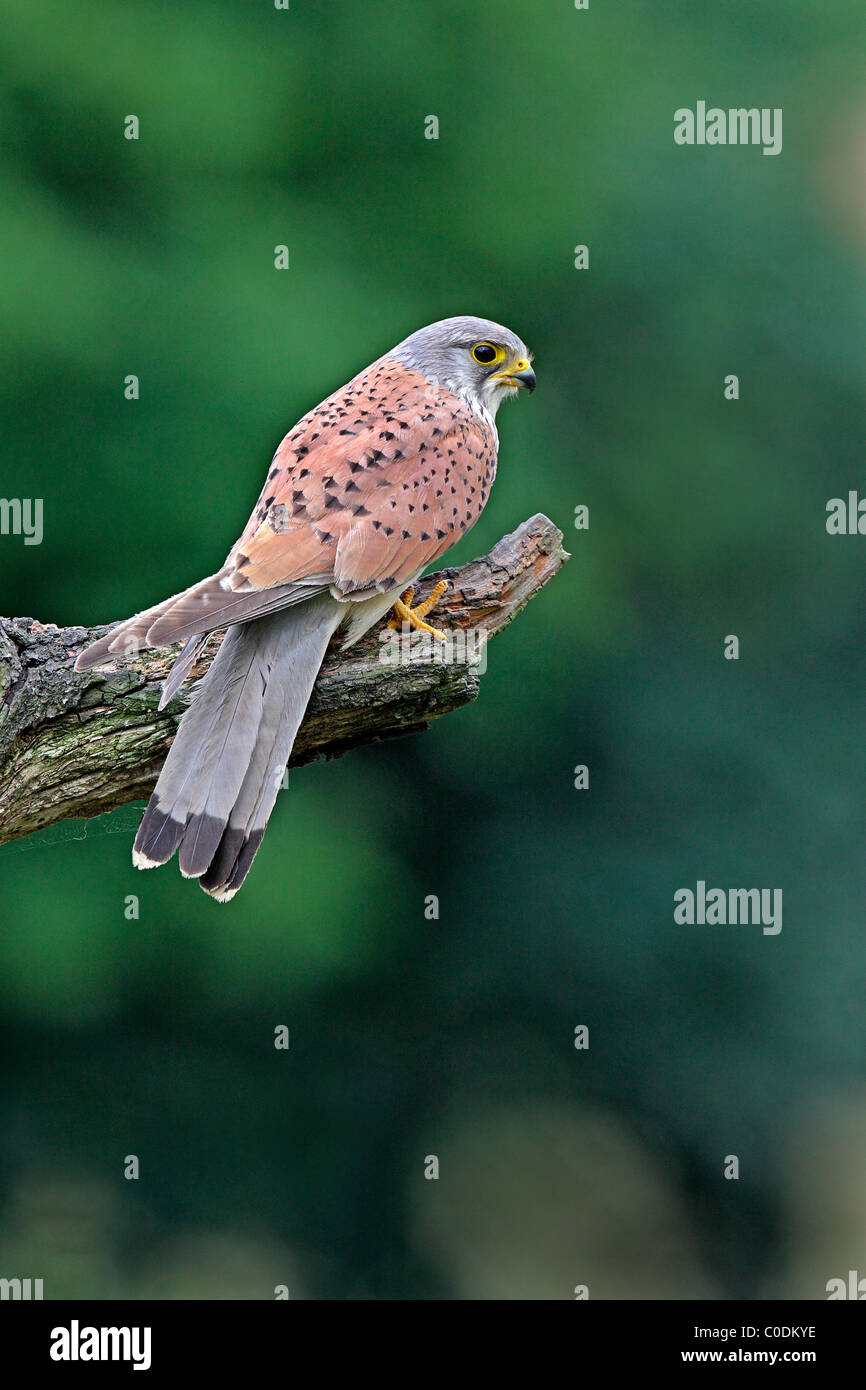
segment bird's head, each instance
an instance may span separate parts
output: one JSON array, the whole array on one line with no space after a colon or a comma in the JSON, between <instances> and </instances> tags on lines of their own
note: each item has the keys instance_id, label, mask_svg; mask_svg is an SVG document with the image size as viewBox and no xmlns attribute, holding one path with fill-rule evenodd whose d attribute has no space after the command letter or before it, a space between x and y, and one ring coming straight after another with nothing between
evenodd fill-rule
<instances>
[{"instance_id":1,"label":"bird's head","mask_svg":"<svg viewBox=\"0 0 866 1390\"><path fill-rule=\"evenodd\" d=\"M533 391L537 379L531 365L532 356L523 341L508 328L487 319L465 316L442 320L419 330L407 338L388 354L460 396L478 413L494 418L500 403L523 388Z\"/></svg>"}]
</instances>

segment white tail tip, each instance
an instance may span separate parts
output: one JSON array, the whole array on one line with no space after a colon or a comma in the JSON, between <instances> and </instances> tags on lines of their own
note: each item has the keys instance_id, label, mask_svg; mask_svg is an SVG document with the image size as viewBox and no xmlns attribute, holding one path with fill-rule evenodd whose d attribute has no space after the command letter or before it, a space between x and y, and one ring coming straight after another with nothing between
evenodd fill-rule
<instances>
[{"instance_id":1,"label":"white tail tip","mask_svg":"<svg viewBox=\"0 0 866 1390\"><path fill-rule=\"evenodd\" d=\"M162 867L159 863L150 859L140 851L134 848L132 852L132 861L134 866L140 870L149 869L156 867Z\"/></svg>"}]
</instances>

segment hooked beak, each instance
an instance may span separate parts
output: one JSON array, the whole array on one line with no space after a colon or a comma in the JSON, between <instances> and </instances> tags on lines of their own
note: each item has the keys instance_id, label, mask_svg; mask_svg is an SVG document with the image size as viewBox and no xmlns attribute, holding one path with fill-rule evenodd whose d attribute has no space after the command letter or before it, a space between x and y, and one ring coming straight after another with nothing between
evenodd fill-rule
<instances>
[{"instance_id":1,"label":"hooked beak","mask_svg":"<svg viewBox=\"0 0 866 1390\"><path fill-rule=\"evenodd\" d=\"M534 371L530 366L522 371L511 374L511 379L521 386L526 388L531 393L535 389L536 383L536 375Z\"/></svg>"},{"instance_id":2,"label":"hooked beak","mask_svg":"<svg viewBox=\"0 0 866 1390\"><path fill-rule=\"evenodd\" d=\"M536 387L536 375L531 366L527 365L525 367L499 374L498 378L512 385L526 388L531 393Z\"/></svg>"}]
</instances>

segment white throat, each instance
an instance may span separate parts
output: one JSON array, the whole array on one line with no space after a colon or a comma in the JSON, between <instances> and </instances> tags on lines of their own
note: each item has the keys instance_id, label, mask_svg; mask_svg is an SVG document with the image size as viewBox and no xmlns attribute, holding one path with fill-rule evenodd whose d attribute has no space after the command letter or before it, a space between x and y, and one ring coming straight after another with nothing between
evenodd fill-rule
<instances>
[{"instance_id":1,"label":"white throat","mask_svg":"<svg viewBox=\"0 0 866 1390\"><path fill-rule=\"evenodd\" d=\"M500 392L494 397L491 403L485 402L480 396L465 385L460 385L442 376L439 380L439 384L457 396L485 423L491 428L495 436L498 450L498 436L495 423L495 417L503 396Z\"/></svg>"}]
</instances>

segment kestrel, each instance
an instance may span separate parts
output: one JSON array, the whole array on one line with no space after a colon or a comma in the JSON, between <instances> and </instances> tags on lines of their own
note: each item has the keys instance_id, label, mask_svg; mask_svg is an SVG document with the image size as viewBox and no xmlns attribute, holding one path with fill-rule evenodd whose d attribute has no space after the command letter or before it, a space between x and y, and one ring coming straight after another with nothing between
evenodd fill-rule
<instances>
[{"instance_id":1,"label":"kestrel","mask_svg":"<svg viewBox=\"0 0 866 1390\"><path fill-rule=\"evenodd\" d=\"M178 729L136 836L132 861L141 869L165 864L177 850L180 870L220 902L229 901L242 885L263 837L301 721L331 638L340 629L344 648L355 642L393 607L401 621L436 632L423 622L432 602L412 608L410 590L424 569L452 546L479 518L494 480L498 449L495 415L502 400L536 384L529 351L513 331L486 319L456 316L420 329L374 362L300 420L280 443L248 525L218 573L121 624L77 657L76 670L87 670L118 654L185 641L162 691L160 709L177 693L211 632L228 626L229 630Z\"/></svg>"}]
</instances>

